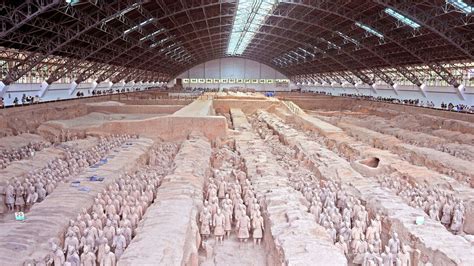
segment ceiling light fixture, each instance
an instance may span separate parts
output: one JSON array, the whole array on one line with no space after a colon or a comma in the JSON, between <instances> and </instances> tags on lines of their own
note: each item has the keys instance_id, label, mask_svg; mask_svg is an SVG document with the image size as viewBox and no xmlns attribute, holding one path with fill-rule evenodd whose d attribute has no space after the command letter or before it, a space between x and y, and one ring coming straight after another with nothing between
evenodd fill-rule
<instances>
[{"instance_id":1,"label":"ceiling light fixture","mask_svg":"<svg viewBox=\"0 0 474 266\"><path fill-rule=\"evenodd\" d=\"M402 23L411 27L414 29L416 29L420 27L420 24L417 23L411 19L400 13L390 8L387 8L383 11L387 14L395 18Z\"/></svg>"},{"instance_id":2,"label":"ceiling light fixture","mask_svg":"<svg viewBox=\"0 0 474 266\"><path fill-rule=\"evenodd\" d=\"M474 8L473 6L471 6L463 1L464 0L447 0L447 4L448 3L452 5L463 12L467 14L471 14L473 12Z\"/></svg>"},{"instance_id":3,"label":"ceiling light fixture","mask_svg":"<svg viewBox=\"0 0 474 266\"><path fill-rule=\"evenodd\" d=\"M362 24L363 23L356 22L355 25L376 36L380 38L384 38L384 36L382 34L366 25Z\"/></svg>"},{"instance_id":4,"label":"ceiling light fixture","mask_svg":"<svg viewBox=\"0 0 474 266\"><path fill-rule=\"evenodd\" d=\"M360 45L360 43L356 40L338 31L335 32L341 37L347 41L351 42L356 45Z\"/></svg>"}]
</instances>

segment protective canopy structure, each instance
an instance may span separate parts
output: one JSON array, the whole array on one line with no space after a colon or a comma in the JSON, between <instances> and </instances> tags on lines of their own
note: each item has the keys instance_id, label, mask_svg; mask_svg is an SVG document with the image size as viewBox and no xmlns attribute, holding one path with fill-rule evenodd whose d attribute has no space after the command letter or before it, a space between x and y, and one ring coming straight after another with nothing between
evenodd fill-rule
<instances>
[{"instance_id":1,"label":"protective canopy structure","mask_svg":"<svg viewBox=\"0 0 474 266\"><path fill-rule=\"evenodd\" d=\"M291 0L152 0L140 1L122 0L118 1L92 0L26 0L22 1L3 1L0 11L0 58L2 66L1 80L5 84L9 84L32 72L44 76L48 84L67 76L73 76L77 83L89 79L119 81L168 81L183 71L203 62L222 57L235 56L251 59L271 66L295 80L302 79L318 82L340 82L373 84L379 81L393 86L401 78L419 86L432 74L455 87L459 86L461 77L449 66L466 67L473 62L474 44L474 31L471 2L458 0Z\"/></svg>"}]
</instances>

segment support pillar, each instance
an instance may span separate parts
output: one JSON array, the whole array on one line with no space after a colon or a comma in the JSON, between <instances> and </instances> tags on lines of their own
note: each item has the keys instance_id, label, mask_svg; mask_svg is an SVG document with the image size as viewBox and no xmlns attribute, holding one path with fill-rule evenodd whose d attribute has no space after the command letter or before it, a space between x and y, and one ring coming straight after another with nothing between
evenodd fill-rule
<instances>
[{"instance_id":1,"label":"support pillar","mask_svg":"<svg viewBox=\"0 0 474 266\"><path fill-rule=\"evenodd\" d=\"M454 88L456 91L456 93L460 99L464 101L465 99L464 93L465 87L465 85L461 84L463 85L457 86L459 87L454 87Z\"/></svg>"},{"instance_id":2,"label":"support pillar","mask_svg":"<svg viewBox=\"0 0 474 266\"><path fill-rule=\"evenodd\" d=\"M50 85L47 81L43 81L40 86L40 90L38 94L39 98L42 98L45 94L50 86Z\"/></svg>"},{"instance_id":3,"label":"support pillar","mask_svg":"<svg viewBox=\"0 0 474 266\"><path fill-rule=\"evenodd\" d=\"M4 97L2 96L7 92L9 85L4 84L1 80L0 82L0 97Z\"/></svg>"},{"instance_id":4,"label":"support pillar","mask_svg":"<svg viewBox=\"0 0 474 266\"><path fill-rule=\"evenodd\" d=\"M426 92L425 90L427 86L427 85L423 83L421 86L416 86L418 87L421 94L426 98L427 98Z\"/></svg>"},{"instance_id":5,"label":"support pillar","mask_svg":"<svg viewBox=\"0 0 474 266\"><path fill-rule=\"evenodd\" d=\"M371 84L373 85L370 85L371 90L375 93L373 94L377 94L376 84Z\"/></svg>"},{"instance_id":6,"label":"support pillar","mask_svg":"<svg viewBox=\"0 0 474 266\"><path fill-rule=\"evenodd\" d=\"M75 91L78 85L78 83L77 83L74 81L73 81L70 86L69 90L68 91L68 95L73 95L73 94Z\"/></svg>"}]
</instances>

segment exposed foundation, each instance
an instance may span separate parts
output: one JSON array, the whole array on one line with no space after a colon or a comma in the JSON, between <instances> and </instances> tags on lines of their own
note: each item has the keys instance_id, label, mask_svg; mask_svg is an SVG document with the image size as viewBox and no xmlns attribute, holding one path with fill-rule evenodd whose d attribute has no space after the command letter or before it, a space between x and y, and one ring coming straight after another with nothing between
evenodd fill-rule
<instances>
[{"instance_id":1,"label":"exposed foundation","mask_svg":"<svg viewBox=\"0 0 474 266\"><path fill-rule=\"evenodd\" d=\"M117 259L119 265L359 265L367 250L360 254L353 246L365 241L373 246L373 237L368 232L372 220L380 222L380 246L385 247L396 233L414 265L474 265L474 205L473 176L471 162L474 158L474 120L470 115L449 113L411 107L327 97L306 98L293 94L283 95L285 102L259 94L223 93L204 95L198 100L171 98L164 94L146 93L134 98L97 97L92 103L81 100L69 102L0 110L0 135L9 135L0 139L0 150L14 149L26 142L46 142L45 146L28 157L8 161L0 171L0 262L10 265L41 265L51 254L51 243L56 242L64 251L65 234L70 229L69 221L92 212L92 207L101 194L127 195L146 194L147 189L121 187L124 175L146 168L162 173L145 211L139 218L129 242L122 250L111 244L111 252L124 253ZM53 160L70 161L70 153L95 150L102 137L126 133L127 141L96 158L100 163L93 161L58 180L54 190L41 201L25 208L26 221L16 221L14 213L7 208L6 196L8 184L37 184L33 173L50 166ZM243 237L233 215L231 228L219 243L213 223L208 234L203 228L202 214L214 182L226 189L223 194L235 194L230 185L238 184L253 196L252 201L243 203L252 222L247 239ZM253 237L253 204L258 204L264 226L261 245ZM153 147L179 142L180 150L166 161L167 166L157 163L165 159ZM348 218L351 232L362 230L365 240L351 236L346 253L339 242L346 222ZM217 162L216 155L226 149L234 158ZM444 207L448 197L453 199L450 215L446 222ZM126 217L119 211L117 229L127 228ZM220 194L217 202L212 208L224 209L224 195ZM462 226L458 227L454 218L460 211L462 207ZM104 177L103 181L89 181L90 176ZM343 217L349 207L354 216ZM113 202L120 210L125 202ZM46 175L58 175L53 170ZM237 204L232 200L232 212Z\"/></svg>"}]
</instances>

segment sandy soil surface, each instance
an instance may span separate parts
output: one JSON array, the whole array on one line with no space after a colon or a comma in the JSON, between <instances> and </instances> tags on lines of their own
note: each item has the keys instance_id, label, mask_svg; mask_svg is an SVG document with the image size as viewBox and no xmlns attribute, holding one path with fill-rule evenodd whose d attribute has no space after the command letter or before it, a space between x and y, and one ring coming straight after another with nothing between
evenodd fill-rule
<instances>
[{"instance_id":1,"label":"sandy soil surface","mask_svg":"<svg viewBox=\"0 0 474 266\"><path fill-rule=\"evenodd\" d=\"M8 149L21 147L24 146L29 143L36 143L40 142L45 141L40 135L26 133L16 136L11 136L0 138L0 150L4 149Z\"/></svg>"},{"instance_id":2,"label":"sandy soil surface","mask_svg":"<svg viewBox=\"0 0 474 266\"><path fill-rule=\"evenodd\" d=\"M89 103L86 105L95 106L124 106L125 104L120 102L112 101L107 101L103 102Z\"/></svg>"},{"instance_id":3,"label":"sandy soil surface","mask_svg":"<svg viewBox=\"0 0 474 266\"><path fill-rule=\"evenodd\" d=\"M122 120L141 120L156 117L164 116L167 114L112 114L94 113L90 113L90 114L73 119L67 120L57 120L53 122L63 124L67 128L80 128L94 126L98 126L106 122Z\"/></svg>"}]
</instances>

